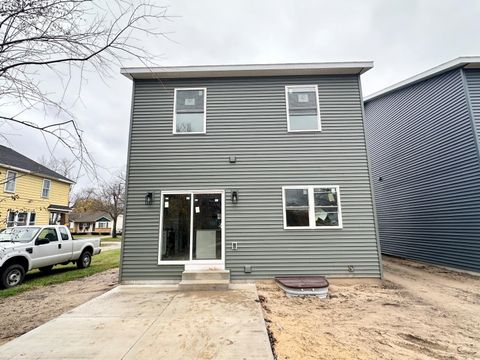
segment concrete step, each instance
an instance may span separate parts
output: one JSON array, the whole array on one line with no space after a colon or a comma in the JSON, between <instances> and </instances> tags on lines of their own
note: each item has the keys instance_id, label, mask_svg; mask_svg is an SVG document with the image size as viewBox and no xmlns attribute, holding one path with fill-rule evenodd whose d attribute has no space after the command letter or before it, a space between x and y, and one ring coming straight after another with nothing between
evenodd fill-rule
<instances>
[{"instance_id":1,"label":"concrete step","mask_svg":"<svg viewBox=\"0 0 480 360\"><path fill-rule=\"evenodd\" d=\"M230 281L228 280L215 279L213 280L183 280L178 284L178 289L182 291L196 291L219 290L228 290Z\"/></svg>"},{"instance_id":2,"label":"concrete step","mask_svg":"<svg viewBox=\"0 0 480 360\"><path fill-rule=\"evenodd\" d=\"M230 281L230 270L185 270L182 274L182 280L225 280Z\"/></svg>"}]
</instances>

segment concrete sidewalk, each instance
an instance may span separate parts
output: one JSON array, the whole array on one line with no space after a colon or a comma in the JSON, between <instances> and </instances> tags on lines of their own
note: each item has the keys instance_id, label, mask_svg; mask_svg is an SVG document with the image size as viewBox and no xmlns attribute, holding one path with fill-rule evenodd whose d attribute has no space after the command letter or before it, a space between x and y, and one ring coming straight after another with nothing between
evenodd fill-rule
<instances>
[{"instance_id":1,"label":"concrete sidewalk","mask_svg":"<svg viewBox=\"0 0 480 360\"><path fill-rule=\"evenodd\" d=\"M182 359L273 359L261 310L254 285L236 285L235 290L190 292L168 291L163 287L139 286L120 286L84 304L0 347L0 359Z\"/></svg>"}]
</instances>

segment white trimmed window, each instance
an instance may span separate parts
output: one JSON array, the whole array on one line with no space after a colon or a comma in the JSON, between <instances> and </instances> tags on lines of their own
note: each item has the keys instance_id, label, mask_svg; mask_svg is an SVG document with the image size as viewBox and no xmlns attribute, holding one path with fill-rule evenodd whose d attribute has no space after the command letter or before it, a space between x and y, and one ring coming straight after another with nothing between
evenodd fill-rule
<instances>
[{"instance_id":1,"label":"white trimmed window","mask_svg":"<svg viewBox=\"0 0 480 360\"><path fill-rule=\"evenodd\" d=\"M21 212L17 213L16 225L19 226L24 226L28 224L28 222L27 222L29 214L26 212Z\"/></svg>"},{"instance_id":2,"label":"white trimmed window","mask_svg":"<svg viewBox=\"0 0 480 360\"><path fill-rule=\"evenodd\" d=\"M96 228L103 229L108 228L108 222L103 221L99 221L101 222L98 222L98 227Z\"/></svg>"},{"instance_id":3,"label":"white trimmed window","mask_svg":"<svg viewBox=\"0 0 480 360\"><path fill-rule=\"evenodd\" d=\"M10 211L9 210L7 217L7 227L11 227L15 226L16 212Z\"/></svg>"},{"instance_id":4,"label":"white trimmed window","mask_svg":"<svg viewBox=\"0 0 480 360\"><path fill-rule=\"evenodd\" d=\"M36 216L35 212L25 212L9 211L7 215L7 227L20 226L31 225L35 225L35 220Z\"/></svg>"},{"instance_id":5,"label":"white trimmed window","mask_svg":"<svg viewBox=\"0 0 480 360\"><path fill-rule=\"evenodd\" d=\"M335 186L316 185L314 186L286 186L282 188L283 196L284 229L342 229L342 222L339 187Z\"/></svg>"},{"instance_id":6,"label":"white trimmed window","mask_svg":"<svg viewBox=\"0 0 480 360\"><path fill-rule=\"evenodd\" d=\"M174 107L173 130L173 134L202 134L206 133L206 88L177 88L174 92Z\"/></svg>"},{"instance_id":7,"label":"white trimmed window","mask_svg":"<svg viewBox=\"0 0 480 360\"><path fill-rule=\"evenodd\" d=\"M289 132L311 131L321 131L320 109L318 99L318 89L317 85L296 85L294 86L286 86L286 105L288 129Z\"/></svg>"},{"instance_id":8,"label":"white trimmed window","mask_svg":"<svg viewBox=\"0 0 480 360\"><path fill-rule=\"evenodd\" d=\"M51 184L51 181L47 179L43 179L42 196L42 197L47 198L49 197L50 188Z\"/></svg>"},{"instance_id":9,"label":"white trimmed window","mask_svg":"<svg viewBox=\"0 0 480 360\"><path fill-rule=\"evenodd\" d=\"M14 193L16 188L16 184L17 172L9 170L7 170L6 175L4 190L5 192L9 192Z\"/></svg>"}]
</instances>

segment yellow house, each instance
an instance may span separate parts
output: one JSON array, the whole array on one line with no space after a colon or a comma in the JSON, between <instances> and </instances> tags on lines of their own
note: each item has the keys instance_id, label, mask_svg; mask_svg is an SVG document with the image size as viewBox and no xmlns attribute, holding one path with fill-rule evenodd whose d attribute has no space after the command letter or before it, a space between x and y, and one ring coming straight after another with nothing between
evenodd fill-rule
<instances>
[{"instance_id":1,"label":"yellow house","mask_svg":"<svg viewBox=\"0 0 480 360\"><path fill-rule=\"evenodd\" d=\"M0 229L11 226L30 225L68 224L67 214L71 212L69 205L69 194L73 181L9 148L0 145Z\"/></svg>"}]
</instances>

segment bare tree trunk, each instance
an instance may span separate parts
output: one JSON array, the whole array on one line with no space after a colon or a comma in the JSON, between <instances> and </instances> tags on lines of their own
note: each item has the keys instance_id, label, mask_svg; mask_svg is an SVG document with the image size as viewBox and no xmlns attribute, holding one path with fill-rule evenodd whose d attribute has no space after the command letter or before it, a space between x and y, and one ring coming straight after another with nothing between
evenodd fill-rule
<instances>
[{"instance_id":1,"label":"bare tree trunk","mask_svg":"<svg viewBox=\"0 0 480 360\"><path fill-rule=\"evenodd\" d=\"M116 229L117 225L117 216L114 216L113 219L113 225L112 234L112 238L117 238L117 233Z\"/></svg>"}]
</instances>

